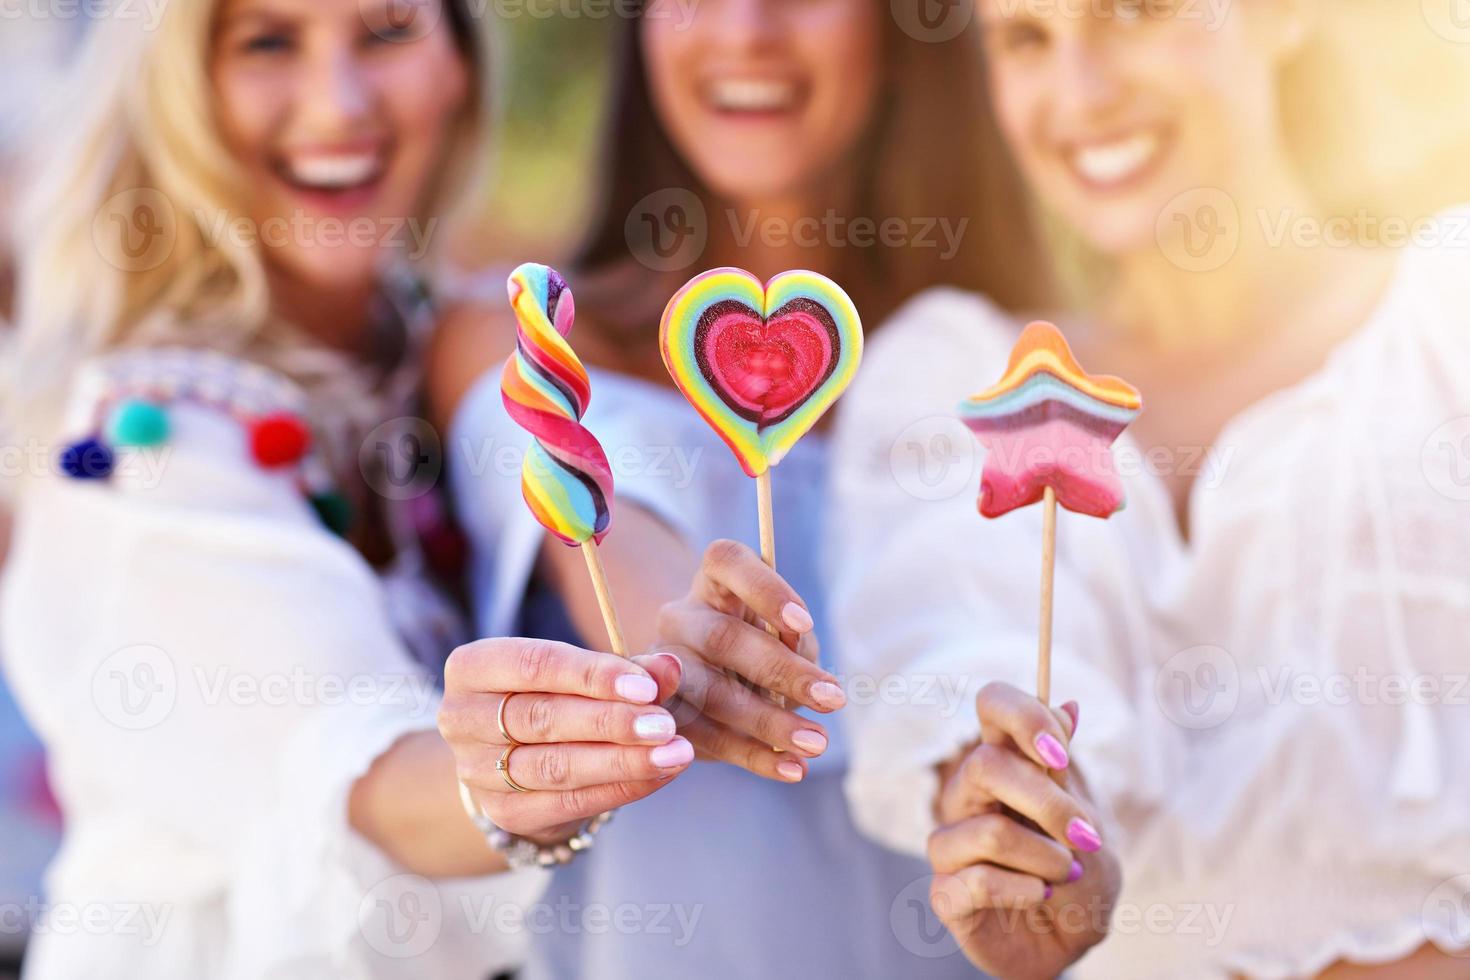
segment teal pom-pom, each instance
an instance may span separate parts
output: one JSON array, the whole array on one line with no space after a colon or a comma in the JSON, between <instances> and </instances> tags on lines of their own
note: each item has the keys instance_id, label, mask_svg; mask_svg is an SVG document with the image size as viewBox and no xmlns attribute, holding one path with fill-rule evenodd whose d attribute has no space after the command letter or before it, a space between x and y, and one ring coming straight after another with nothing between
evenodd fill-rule
<instances>
[{"instance_id":1,"label":"teal pom-pom","mask_svg":"<svg viewBox=\"0 0 1470 980\"><path fill-rule=\"evenodd\" d=\"M170 430L169 417L165 409L156 403L140 399L128 399L118 404L108 416L105 431L108 442L117 447L148 447L160 445L168 439Z\"/></svg>"},{"instance_id":2,"label":"teal pom-pom","mask_svg":"<svg viewBox=\"0 0 1470 980\"><path fill-rule=\"evenodd\" d=\"M344 536L351 527L353 517L351 504L344 495L334 490L309 496L310 502L323 524L339 536Z\"/></svg>"}]
</instances>

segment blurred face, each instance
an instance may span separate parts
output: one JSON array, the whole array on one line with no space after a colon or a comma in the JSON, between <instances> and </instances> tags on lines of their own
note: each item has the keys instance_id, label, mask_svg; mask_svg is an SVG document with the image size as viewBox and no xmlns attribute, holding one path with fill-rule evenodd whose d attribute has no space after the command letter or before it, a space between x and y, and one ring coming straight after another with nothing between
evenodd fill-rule
<instances>
[{"instance_id":1,"label":"blurred face","mask_svg":"<svg viewBox=\"0 0 1470 980\"><path fill-rule=\"evenodd\" d=\"M677 149L702 181L727 199L750 202L812 191L846 160L871 118L879 85L882 36L879 5L872 0L702 0L692 8L692 19L680 14L681 4L651 0L641 23L641 41L656 110Z\"/></svg>"},{"instance_id":2,"label":"blurred face","mask_svg":"<svg viewBox=\"0 0 1470 980\"><path fill-rule=\"evenodd\" d=\"M1033 0L980 0L996 113L1012 150L1035 192L1097 248L1112 255L1156 247L1155 228L1166 207L1179 195L1202 188L1219 188L1231 194L1249 193L1251 182L1286 165L1278 139L1276 86L1279 64L1296 33L1277 0L1237 0L1224 6L1199 0L1096 0L1058 3Z\"/></svg>"},{"instance_id":3,"label":"blurred face","mask_svg":"<svg viewBox=\"0 0 1470 980\"><path fill-rule=\"evenodd\" d=\"M386 0L220 0L211 63L216 115L225 140L245 173L250 223L271 265L318 287L360 287L374 278L386 257L384 250L422 247L422 237L404 229L407 221L422 230L419 217L441 165L450 135L470 96L470 70L455 44L447 13L431 0L406 19L413 6Z\"/></svg>"}]
</instances>

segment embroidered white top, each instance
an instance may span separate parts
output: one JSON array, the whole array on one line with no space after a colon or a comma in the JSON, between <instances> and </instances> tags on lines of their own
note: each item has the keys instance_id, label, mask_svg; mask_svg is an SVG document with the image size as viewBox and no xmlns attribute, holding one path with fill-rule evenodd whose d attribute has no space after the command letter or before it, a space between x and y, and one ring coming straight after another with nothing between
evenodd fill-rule
<instances>
[{"instance_id":1,"label":"embroidered white top","mask_svg":"<svg viewBox=\"0 0 1470 980\"><path fill-rule=\"evenodd\" d=\"M255 413L303 410L303 394L280 374L209 353L146 351L93 364L79 380L68 432L91 432L96 405L125 377L164 394L170 428L167 444L151 449L120 449L109 481L70 480L55 472L28 478L18 500L14 545L0 594L0 646L19 701L48 748L51 776L67 822L63 849L48 874L48 892L26 973L31 980L130 975L164 980L429 976L478 980L520 958L520 940L493 935L475 910L540 892L541 875L514 875L439 885L402 873L350 828L345 804L352 784L395 740L410 732L435 728L436 676L412 657L402 635L433 629L442 610L426 604L407 576L380 578L353 548L325 528L301 491L294 468L264 469L251 458L241 422L209 401L217 397Z\"/></svg>"},{"instance_id":2,"label":"embroidered white top","mask_svg":"<svg viewBox=\"0 0 1470 980\"><path fill-rule=\"evenodd\" d=\"M1443 948L1470 948L1470 656L1470 251L1464 214L1443 217L1437 246L1405 253L1392 288L1367 322L1312 376L1239 414L1204 458L1189 502L1192 539L1181 540L1166 492L1149 467L1190 461L1150 459L1125 435L1116 449L1128 507L1108 522L1061 512L1058 533L1053 699L1082 704L1074 757L1113 816L1102 835L1122 856L1126 880L1112 935L1075 968L1078 977L1308 976L1339 959L1391 963L1431 939ZM954 415L956 402L999 377L1020 327L977 296L938 290L916 299L876 336L838 424L834 621L851 670L885 679L909 695L854 701L850 799L862 828L892 845L918 853L931 829L936 763L978 733L971 696L990 679L1034 690L1041 508L986 522L974 512L982 451Z\"/></svg>"}]
</instances>

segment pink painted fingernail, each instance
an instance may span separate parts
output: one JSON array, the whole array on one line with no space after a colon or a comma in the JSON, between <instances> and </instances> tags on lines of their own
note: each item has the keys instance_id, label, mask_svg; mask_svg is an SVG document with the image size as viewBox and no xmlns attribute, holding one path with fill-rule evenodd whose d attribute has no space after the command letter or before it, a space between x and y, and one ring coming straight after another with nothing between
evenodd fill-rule
<instances>
[{"instance_id":1,"label":"pink painted fingernail","mask_svg":"<svg viewBox=\"0 0 1470 980\"><path fill-rule=\"evenodd\" d=\"M1044 900L1050 900L1053 894L1053 885L1047 884L1044 890Z\"/></svg>"},{"instance_id":2,"label":"pink painted fingernail","mask_svg":"<svg viewBox=\"0 0 1470 980\"><path fill-rule=\"evenodd\" d=\"M830 682L821 681L812 684L809 690L810 697L818 706L836 710L846 704L846 695L839 686Z\"/></svg>"},{"instance_id":3,"label":"pink painted fingernail","mask_svg":"<svg viewBox=\"0 0 1470 980\"><path fill-rule=\"evenodd\" d=\"M784 779L790 782L799 782L803 777L803 771L801 766L797 763L789 761L783 761L777 765L776 770L779 775Z\"/></svg>"},{"instance_id":4,"label":"pink painted fingernail","mask_svg":"<svg viewBox=\"0 0 1470 980\"><path fill-rule=\"evenodd\" d=\"M814 627L814 621L809 612L797 603L792 602L786 604L782 610L782 618L785 624L792 630L799 633L805 633L811 631Z\"/></svg>"},{"instance_id":5,"label":"pink painted fingernail","mask_svg":"<svg viewBox=\"0 0 1470 980\"><path fill-rule=\"evenodd\" d=\"M792 737L792 743L798 748L804 751L815 755L824 752L828 745L828 739L821 732L814 730L798 730Z\"/></svg>"},{"instance_id":6,"label":"pink painted fingernail","mask_svg":"<svg viewBox=\"0 0 1470 980\"><path fill-rule=\"evenodd\" d=\"M693 746L688 740L681 738L677 738L650 751L649 757L654 766L663 769L677 768L689 764L694 760L695 752Z\"/></svg>"},{"instance_id":7,"label":"pink painted fingernail","mask_svg":"<svg viewBox=\"0 0 1470 980\"><path fill-rule=\"evenodd\" d=\"M1101 846L1101 839L1095 828L1088 822L1080 818L1073 818L1069 823L1067 829L1068 840L1083 852L1097 852Z\"/></svg>"},{"instance_id":8,"label":"pink painted fingernail","mask_svg":"<svg viewBox=\"0 0 1470 980\"><path fill-rule=\"evenodd\" d=\"M656 682L648 676L635 674L625 674L615 679L615 690L618 696L628 701L636 703L651 703L657 698L658 690Z\"/></svg>"},{"instance_id":9,"label":"pink painted fingernail","mask_svg":"<svg viewBox=\"0 0 1470 980\"><path fill-rule=\"evenodd\" d=\"M1049 733L1043 732L1036 737L1035 742L1038 753L1049 769L1058 770L1067 768L1069 761L1068 753L1059 741Z\"/></svg>"},{"instance_id":10,"label":"pink painted fingernail","mask_svg":"<svg viewBox=\"0 0 1470 980\"><path fill-rule=\"evenodd\" d=\"M1080 861L1073 859L1066 883L1071 883L1080 880L1083 875L1084 871L1083 865Z\"/></svg>"},{"instance_id":11,"label":"pink painted fingernail","mask_svg":"<svg viewBox=\"0 0 1470 980\"><path fill-rule=\"evenodd\" d=\"M641 716L636 719L634 725L635 734L642 739L653 741L665 741L676 734L676 725L674 719L666 713L661 712Z\"/></svg>"},{"instance_id":12,"label":"pink painted fingernail","mask_svg":"<svg viewBox=\"0 0 1470 980\"><path fill-rule=\"evenodd\" d=\"M1071 718L1073 735L1075 735L1079 723L1080 715L1080 706L1075 700L1064 703L1060 708Z\"/></svg>"}]
</instances>

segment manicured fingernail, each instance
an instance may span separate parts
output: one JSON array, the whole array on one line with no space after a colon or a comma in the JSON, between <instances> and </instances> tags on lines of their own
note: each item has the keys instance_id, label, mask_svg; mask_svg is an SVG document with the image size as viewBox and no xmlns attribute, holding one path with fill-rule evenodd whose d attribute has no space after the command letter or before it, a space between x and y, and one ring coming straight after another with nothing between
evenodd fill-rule
<instances>
[{"instance_id":1,"label":"manicured fingernail","mask_svg":"<svg viewBox=\"0 0 1470 980\"><path fill-rule=\"evenodd\" d=\"M803 777L803 771L801 766L797 763L789 761L783 761L777 765L776 770L779 775L784 779L790 782L799 782Z\"/></svg>"},{"instance_id":2,"label":"manicured fingernail","mask_svg":"<svg viewBox=\"0 0 1470 980\"><path fill-rule=\"evenodd\" d=\"M1068 840L1079 849L1085 852L1097 852L1101 846L1101 840L1095 828L1088 822L1080 818L1073 818L1069 823L1067 829Z\"/></svg>"},{"instance_id":3,"label":"manicured fingernail","mask_svg":"<svg viewBox=\"0 0 1470 980\"><path fill-rule=\"evenodd\" d=\"M676 725L674 719L666 713L655 713L641 716L636 719L634 726L635 734L641 739L664 741L670 738L676 734Z\"/></svg>"},{"instance_id":4,"label":"manicured fingernail","mask_svg":"<svg viewBox=\"0 0 1470 980\"><path fill-rule=\"evenodd\" d=\"M656 699L658 692L657 684L653 679L644 675L626 674L617 678L615 682L615 690L619 697L635 703L650 703Z\"/></svg>"},{"instance_id":5,"label":"manicured fingernail","mask_svg":"<svg viewBox=\"0 0 1470 980\"><path fill-rule=\"evenodd\" d=\"M694 748L688 740L681 738L677 738L650 751L650 761L658 768L667 769L680 767L688 764L693 761L695 754Z\"/></svg>"},{"instance_id":6,"label":"manicured fingernail","mask_svg":"<svg viewBox=\"0 0 1470 980\"><path fill-rule=\"evenodd\" d=\"M1077 701L1068 701L1060 707L1071 718L1073 735L1075 735L1079 723L1080 713L1080 707Z\"/></svg>"},{"instance_id":7,"label":"manicured fingernail","mask_svg":"<svg viewBox=\"0 0 1470 980\"><path fill-rule=\"evenodd\" d=\"M792 737L792 743L798 748L811 754L819 754L825 751L828 745L828 740L821 732L814 730L798 730Z\"/></svg>"},{"instance_id":8,"label":"manicured fingernail","mask_svg":"<svg viewBox=\"0 0 1470 980\"><path fill-rule=\"evenodd\" d=\"M1050 900L1053 894L1053 885L1047 884L1044 890L1044 900Z\"/></svg>"},{"instance_id":9,"label":"manicured fingernail","mask_svg":"<svg viewBox=\"0 0 1470 980\"><path fill-rule=\"evenodd\" d=\"M846 695L839 686L830 682L822 681L812 684L809 690L810 697L818 706L833 709L841 708L846 702Z\"/></svg>"},{"instance_id":10,"label":"manicured fingernail","mask_svg":"<svg viewBox=\"0 0 1470 980\"><path fill-rule=\"evenodd\" d=\"M682 662L676 655L666 652L662 652L654 654L654 658L668 662L671 666L677 677L682 678Z\"/></svg>"},{"instance_id":11,"label":"manicured fingernail","mask_svg":"<svg viewBox=\"0 0 1470 980\"><path fill-rule=\"evenodd\" d=\"M792 602L786 604L782 610L782 618L787 627L796 632L803 633L811 631L814 627L814 622L808 611L796 603Z\"/></svg>"},{"instance_id":12,"label":"manicured fingernail","mask_svg":"<svg viewBox=\"0 0 1470 980\"><path fill-rule=\"evenodd\" d=\"M1069 761L1068 753L1059 741L1049 733L1043 732L1036 737L1035 742L1038 753L1049 769L1058 770L1067 768Z\"/></svg>"},{"instance_id":13,"label":"manicured fingernail","mask_svg":"<svg viewBox=\"0 0 1470 980\"><path fill-rule=\"evenodd\" d=\"M1084 869L1081 862L1073 859L1066 883L1071 883L1080 880L1083 875Z\"/></svg>"}]
</instances>

